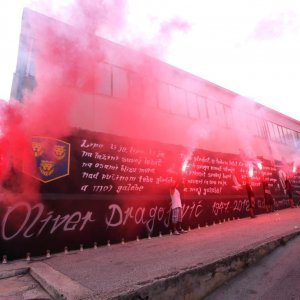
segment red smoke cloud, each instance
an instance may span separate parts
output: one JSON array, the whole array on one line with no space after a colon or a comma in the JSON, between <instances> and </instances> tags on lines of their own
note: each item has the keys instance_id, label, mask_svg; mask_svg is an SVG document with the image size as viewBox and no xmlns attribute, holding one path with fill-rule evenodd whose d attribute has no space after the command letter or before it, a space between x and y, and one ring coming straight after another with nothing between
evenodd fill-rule
<instances>
[{"instance_id":1,"label":"red smoke cloud","mask_svg":"<svg viewBox=\"0 0 300 300\"><path fill-rule=\"evenodd\" d=\"M25 116L28 129L33 135L45 135L58 138L68 135L70 131L70 119L72 108L78 97L78 93L93 93L95 89L95 65L104 60L101 42L95 35L97 31L104 28L112 33L120 30L124 22L125 1L119 0L106 2L84 1L77 0L54 14L66 24L49 18L45 23L45 19L37 14L30 14L29 24L30 35L35 37L34 44L36 89L26 100L26 111ZM52 11L51 3L44 1L36 4L36 10L41 11Z\"/></svg>"},{"instance_id":2,"label":"red smoke cloud","mask_svg":"<svg viewBox=\"0 0 300 300\"><path fill-rule=\"evenodd\" d=\"M21 189L24 193L27 184L30 191L32 183L28 183L22 173L25 164L27 169L33 167L32 153L31 144L31 137L35 135L56 138L62 138L70 134L72 129L70 123L72 108L78 97L78 94L93 93L95 89L95 64L102 61L104 57L100 40L95 37L95 33L100 30L106 30L112 33L121 29L124 19L125 1L117 1L108 2L75 1L63 11L59 12L65 21L75 27L50 19L46 20L38 14L26 12L23 18L28 23L22 25L26 40L25 45L28 45L26 51L33 51L29 55L34 63L34 73L35 87L33 91L24 91L24 98L21 103L13 101L1 105L2 118L1 122L0 151L0 178L4 187L12 191ZM36 9L40 11L52 10L47 1L42 1L35 4ZM15 173L21 178L18 179ZM32 43L33 47L28 46Z\"/></svg>"},{"instance_id":3,"label":"red smoke cloud","mask_svg":"<svg viewBox=\"0 0 300 300\"><path fill-rule=\"evenodd\" d=\"M174 18L174 19L164 22L161 24L160 31L161 35L166 38L170 36L173 33L177 31L181 31L186 32L190 29L190 24L186 21L178 18Z\"/></svg>"},{"instance_id":4,"label":"red smoke cloud","mask_svg":"<svg viewBox=\"0 0 300 300\"><path fill-rule=\"evenodd\" d=\"M6 196L3 200L12 201L19 198L35 200L37 196L37 187L35 182L31 181L28 177L23 174L23 169L25 165L32 165L32 161L31 136L28 135L25 129L23 116L24 108L19 102L11 101L10 103L2 102L1 105L0 110L2 118L0 126L0 178L1 186L0 190Z\"/></svg>"}]
</instances>

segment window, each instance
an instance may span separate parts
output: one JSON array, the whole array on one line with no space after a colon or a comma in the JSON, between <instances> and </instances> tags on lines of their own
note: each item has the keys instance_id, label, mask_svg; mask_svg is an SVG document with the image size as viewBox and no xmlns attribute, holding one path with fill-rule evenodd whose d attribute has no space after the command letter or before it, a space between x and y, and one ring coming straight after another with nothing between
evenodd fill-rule
<instances>
[{"instance_id":1,"label":"window","mask_svg":"<svg viewBox=\"0 0 300 300\"><path fill-rule=\"evenodd\" d=\"M197 95L193 93L188 92L187 95L187 99L188 113L190 117L195 119L198 118L199 118L199 114L197 102Z\"/></svg>"},{"instance_id":2,"label":"window","mask_svg":"<svg viewBox=\"0 0 300 300\"><path fill-rule=\"evenodd\" d=\"M296 131L293 131L294 143L297 148L299 145L299 143L297 133Z\"/></svg>"},{"instance_id":3,"label":"window","mask_svg":"<svg viewBox=\"0 0 300 300\"><path fill-rule=\"evenodd\" d=\"M95 89L96 93L101 94L108 96L111 96L112 79L111 72L111 66L108 64L104 63L100 63L96 65L96 78Z\"/></svg>"},{"instance_id":4,"label":"window","mask_svg":"<svg viewBox=\"0 0 300 300\"><path fill-rule=\"evenodd\" d=\"M262 137L264 136L263 133L262 127L261 120L257 118L255 118L256 128L257 128L256 133L257 131L257 136Z\"/></svg>"},{"instance_id":5,"label":"window","mask_svg":"<svg viewBox=\"0 0 300 300\"><path fill-rule=\"evenodd\" d=\"M158 88L158 102L159 108L163 110L170 111L170 100L169 87L167 84L160 82L159 81Z\"/></svg>"},{"instance_id":6,"label":"window","mask_svg":"<svg viewBox=\"0 0 300 300\"><path fill-rule=\"evenodd\" d=\"M232 128L233 126L233 122L232 109L228 106L224 106L226 121L227 127Z\"/></svg>"},{"instance_id":7,"label":"window","mask_svg":"<svg viewBox=\"0 0 300 300\"><path fill-rule=\"evenodd\" d=\"M281 141L281 136L279 132L278 125L273 123L273 127L275 136L277 142L280 143Z\"/></svg>"},{"instance_id":8,"label":"window","mask_svg":"<svg viewBox=\"0 0 300 300\"><path fill-rule=\"evenodd\" d=\"M296 146L296 142L295 141L294 136L293 132L294 133L291 129L287 129L288 137L289 145L294 146Z\"/></svg>"},{"instance_id":9,"label":"window","mask_svg":"<svg viewBox=\"0 0 300 300\"><path fill-rule=\"evenodd\" d=\"M268 121L266 122L269 135L270 139L273 141L275 141L275 136L272 124L272 123Z\"/></svg>"},{"instance_id":10,"label":"window","mask_svg":"<svg viewBox=\"0 0 300 300\"><path fill-rule=\"evenodd\" d=\"M207 102L205 98L201 96L198 96L197 99L200 117L200 119L207 119L208 117L207 106Z\"/></svg>"},{"instance_id":11,"label":"window","mask_svg":"<svg viewBox=\"0 0 300 300\"><path fill-rule=\"evenodd\" d=\"M136 102L138 103L142 103L143 99L143 87L142 78L136 74L135 73L131 73L130 75L129 84L129 95L130 101Z\"/></svg>"},{"instance_id":12,"label":"window","mask_svg":"<svg viewBox=\"0 0 300 300\"><path fill-rule=\"evenodd\" d=\"M19 65L21 62L22 64L23 65L19 66L22 70L24 68L25 77L26 76L35 76L35 65L34 56L36 55L34 47L35 47L35 39L30 37L31 38L25 39L27 40L21 39L21 41L20 41L23 45L22 51L20 51L19 55L23 58L18 60Z\"/></svg>"},{"instance_id":13,"label":"window","mask_svg":"<svg viewBox=\"0 0 300 300\"><path fill-rule=\"evenodd\" d=\"M143 82L144 100L145 105L149 106L150 107L157 107L157 88L158 84L156 80L147 78L144 78Z\"/></svg>"},{"instance_id":14,"label":"window","mask_svg":"<svg viewBox=\"0 0 300 300\"><path fill-rule=\"evenodd\" d=\"M247 129L247 125L246 114L243 113L243 112L236 110L233 111L234 124L235 128L237 128L239 130L245 130Z\"/></svg>"},{"instance_id":15,"label":"window","mask_svg":"<svg viewBox=\"0 0 300 300\"><path fill-rule=\"evenodd\" d=\"M170 85L169 87L171 104L171 112L175 114L183 115L187 115L187 110L186 99L185 90Z\"/></svg>"},{"instance_id":16,"label":"window","mask_svg":"<svg viewBox=\"0 0 300 300\"><path fill-rule=\"evenodd\" d=\"M217 117L215 104L212 100L208 100L207 103L208 112L208 116L211 122L216 123L217 121Z\"/></svg>"},{"instance_id":17,"label":"window","mask_svg":"<svg viewBox=\"0 0 300 300\"><path fill-rule=\"evenodd\" d=\"M282 126L278 125L277 127L279 134L280 138L280 142L284 144L285 142L285 140L283 132Z\"/></svg>"},{"instance_id":18,"label":"window","mask_svg":"<svg viewBox=\"0 0 300 300\"><path fill-rule=\"evenodd\" d=\"M288 141L288 137L287 128L283 127L282 128L285 141L286 144L290 143Z\"/></svg>"},{"instance_id":19,"label":"window","mask_svg":"<svg viewBox=\"0 0 300 300\"><path fill-rule=\"evenodd\" d=\"M218 103L218 101L215 105L217 118L218 121L218 125L224 127L226 127L227 126L225 114L224 105L222 103Z\"/></svg>"},{"instance_id":20,"label":"window","mask_svg":"<svg viewBox=\"0 0 300 300\"><path fill-rule=\"evenodd\" d=\"M112 84L113 88L113 97L114 97L122 99L127 99L128 97L129 84L128 75L126 71L122 69L117 67L113 67L113 80Z\"/></svg>"},{"instance_id":21,"label":"window","mask_svg":"<svg viewBox=\"0 0 300 300\"><path fill-rule=\"evenodd\" d=\"M248 114L247 115L247 127L249 131L252 135L257 135L257 129L255 119L254 117Z\"/></svg>"},{"instance_id":22,"label":"window","mask_svg":"<svg viewBox=\"0 0 300 300\"><path fill-rule=\"evenodd\" d=\"M265 139L269 139L270 135L268 131L267 125L267 121L263 120L261 120L261 125L263 136Z\"/></svg>"}]
</instances>

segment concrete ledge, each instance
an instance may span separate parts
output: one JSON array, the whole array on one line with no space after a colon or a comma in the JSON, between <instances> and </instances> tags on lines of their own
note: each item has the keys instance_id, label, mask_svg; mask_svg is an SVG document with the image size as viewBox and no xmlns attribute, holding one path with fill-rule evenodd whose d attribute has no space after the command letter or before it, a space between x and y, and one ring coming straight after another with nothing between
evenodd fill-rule
<instances>
[{"instance_id":1,"label":"concrete ledge","mask_svg":"<svg viewBox=\"0 0 300 300\"><path fill-rule=\"evenodd\" d=\"M238 274L249 266L254 264L277 248L284 245L294 238L300 235L300 229L295 227L295 230L284 233L279 236L274 236L264 241L249 245L244 249L232 255L221 258L204 265L200 264L190 268L174 273L154 278L149 281L143 281L139 282L133 287L121 294L111 294L110 299L201 299L205 297L225 282ZM0 275L0 279L25 274L29 272L34 279L55 299L66 299L70 300L89 299L101 299L101 295L85 287L49 266L46 262L31 262L30 264L23 262L21 263L3 266Z\"/></svg>"},{"instance_id":2,"label":"concrete ledge","mask_svg":"<svg viewBox=\"0 0 300 300\"><path fill-rule=\"evenodd\" d=\"M145 284L141 283L141 286L137 286L134 290L128 292L121 295L117 295L110 299L185 299L202 299L214 290L249 266L254 264L278 247L284 245L290 240L294 238L300 234L299 230L284 235L272 238L260 244L254 246L246 250L231 256L223 258L204 266L199 266L162 278L155 278L152 282Z\"/></svg>"},{"instance_id":3,"label":"concrete ledge","mask_svg":"<svg viewBox=\"0 0 300 300\"><path fill-rule=\"evenodd\" d=\"M21 275L23 275L29 273L30 268L20 268L22 269L10 270L2 271L0 274L0 279L3 279L16 276Z\"/></svg>"},{"instance_id":4,"label":"concrete ledge","mask_svg":"<svg viewBox=\"0 0 300 300\"><path fill-rule=\"evenodd\" d=\"M61 299L76 300L88 298L92 296L92 291L84 287L63 274L55 270L45 263L40 262L31 264L30 273L35 280L40 283L41 286L55 299Z\"/></svg>"}]
</instances>

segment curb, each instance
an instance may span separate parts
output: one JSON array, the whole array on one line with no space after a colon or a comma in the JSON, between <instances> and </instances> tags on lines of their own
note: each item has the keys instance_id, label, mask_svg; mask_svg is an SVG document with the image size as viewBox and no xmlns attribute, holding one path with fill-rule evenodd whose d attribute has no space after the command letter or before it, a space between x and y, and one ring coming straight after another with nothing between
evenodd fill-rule
<instances>
[{"instance_id":1,"label":"curb","mask_svg":"<svg viewBox=\"0 0 300 300\"><path fill-rule=\"evenodd\" d=\"M300 229L286 234L271 238L264 242L252 246L251 248L233 255L223 258L217 260L204 266L194 267L186 271L180 272L174 275L170 275L170 277L156 278L152 282L142 286L138 286L129 292L114 296L109 299L164 299L202 299L207 296L222 284L238 274L249 266L254 264L280 246L284 246L290 240L300 235Z\"/></svg>"},{"instance_id":2,"label":"curb","mask_svg":"<svg viewBox=\"0 0 300 300\"><path fill-rule=\"evenodd\" d=\"M45 263L41 262L31 264L30 272L31 276L49 293L49 295L55 299L62 299L75 300L84 299L92 296L92 291L84 287L63 274L57 271Z\"/></svg>"},{"instance_id":3,"label":"curb","mask_svg":"<svg viewBox=\"0 0 300 300\"><path fill-rule=\"evenodd\" d=\"M24 275L28 273L29 273L30 269L29 267L25 267L27 268L22 268L11 270L5 270L0 272L0 280L3 279L11 277L19 276L20 275Z\"/></svg>"},{"instance_id":4,"label":"curb","mask_svg":"<svg viewBox=\"0 0 300 300\"><path fill-rule=\"evenodd\" d=\"M249 266L254 264L277 248L286 244L291 240L300 235L300 229L296 226L295 229L284 234L271 237L262 242L258 242L248 246L243 250L232 255L224 257L210 263L203 265L199 265L186 270L160 277L155 278L149 282L143 282L137 283L135 287L121 294L112 295L106 299L112 300L121 299L146 299L202 299L233 277L237 275ZM54 269L46 263L42 262L35 262L28 266L19 265L19 267L14 269L9 268L0 272L0 279L21 275L29 273L54 299L66 299L70 300L89 299L102 299L100 295L95 294L95 292L85 287Z\"/></svg>"}]
</instances>

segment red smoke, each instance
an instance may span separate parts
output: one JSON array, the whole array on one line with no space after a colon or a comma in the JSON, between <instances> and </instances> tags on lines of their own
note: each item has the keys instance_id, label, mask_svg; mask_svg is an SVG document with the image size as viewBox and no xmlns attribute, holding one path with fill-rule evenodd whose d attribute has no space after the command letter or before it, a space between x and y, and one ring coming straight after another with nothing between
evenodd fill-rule
<instances>
[{"instance_id":1,"label":"red smoke","mask_svg":"<svg viewBox=\"0 0 300 300\"><path fill-rule=\"evenodd\" d=\"M62 23L49 18L46 22L37 14L31 14L29 20L30 36L34 36L35 77L37 84L35 90L26 100L26 110L25 118L28 131L35 135L50 136L56 138L60 138L69 134L72 127L72 118L79 119L82 111L77 108L81 106L85 107L84 96L95 96L95 86L101 82L101 73L97 72L98 63L105 61L107 55L114 57L115 53L104 53L102 41L94 35L99 32L113 37L123 33L126 26L126 0L103 1L97 2L91 0L85 1L76 0L55 15L66 23ZM147 137L154 140L153 132L158 135L160 131L175 132L171 129L174 124L168 124L162 119L149 114L149 107L142 108L139 104L143 101L148 101L152 96L145 96L146 92L153 93L157 87L157 81L131 77L133 75L128 72L130 76L129 80L130 92L126 97L131 102L128 106L122 105L115 108L113 120L99 110L99 115L95 114L95 118L99 118L103 124L108 123L108 129L111 133L120 132L125 127L124 131L130 131L129 135L139 137ZM172 33L189 30L189 25L186 21L174 18L161 24L160 29L151 46L141 40L142 48L166 47L170 40ZM128 70L138 68L138 72L146 75L145 78L150 78L149 71L160 72L157 62L140 54L120 49L116 56L125 55L127 62L132 60L132 65L123 66ZM51 11L49 4L45 1L37 4L37 11ZM183 131L183 127L179 126L174 130ZM94 116L82 116L91 120ZM87 102L86 107L91 107L91 102ZM122 58L116 57L116 61L122 61ZM93 100L96 109L97 100ZM110 61L114 62L115 59L110 57ZM163 55L162 50L159 55ZM74 116L74 106L76 115ZM153 127L158 127L154 131ZM157 96L154 94L153 99Z\"/></svg>"},{"instance_id":2,"label":"red smoke","mask_svg":"<svg viewBox=\"0 0 300 300\"><path fill-rule=\"evenodd\" d=\"M34 37L35 77L37 84L33 94L26 99L26 122L29 131L36 135L41 135L59 138L69 134L72 126L71 121L74 104L78 104L86 93L94 94L95 90L95 76L97 63L101 62L105 59L102 48L101 40L94 35L103 29L112 33L121 29L124 22L125 1L121 0L95 2L90 0L86 1L77 0L55 14L63 23L50 18L45 20L45 17L35 13L31 14L28 21L29 35ZM51 3L46 1L36 4L37 11L52 11ZM101 75L97 74L97 82L101 81Z\"/></svg>"},{"instance_id":3,"label":"red smoke","mask_svg":"<svg viewBox=\"0 0 300 300\"><path fill-rule=\"evenodd\" d=\"M24 165L32 164L31 136L28 135L25 129L23 116L24 112L24 107L19 102L11 101L10 103L2 102L0 110L2 118L0 126L0 174L1 190L6 196L5 200L12 200L22 195L23 199L27 198L33 200L36 196L37 189L36 184L27 178L23 173Z\"/></svg>"},{"instance_id":4,"label":"red smoke","mask_svg":"<svg viewBox=\"0 0 300 300\"><path fill-rule=\"evenodd\" d=\"M30 168L33 163L32 158L31 137L35 135L56 138L62 138L72 132L72 112L74 105L81 101L85 93L93 94L95 90L95 65L104 60L104 56L100 39L96 38L95 33L103 27L111 33L120 29L124 21L125 1L100 2L88 1L74 1L64 13L63 19L75 27L51 19L32 12L25 11L22 30L26 41L20 45L28 48L20 50L28 54L27 59L32 58L25 64L33 62L35 86L34 91L23 91L24 96L21 103L13 101L1 105L1 113L2 117L0 130L0 178L3 186L11 191L20 190L24 192L27 188L31 191L31 186L22 174L23 167ZM49 2L41 2L36 5L37 10L49 10ZM101 75L98 74L97 80L101 82ZM80 119L79 114L74 117ZM77 107L76 114L80 113Z\"/></svg>"},{"instance_id":5,"label":"red smoke","mask_svg":"<svg viewBox=\"0 0 300 300\"><path fill-rule=\"evenodd\" d=\"M170 37L170 36L173 32L180 31L186 32L187 31L190 29L190 25L187 21L177 18L173 18L173 19L162 23L161 25L160 32L163 37L166 38Z\"/></svg>"}]
</instances>

